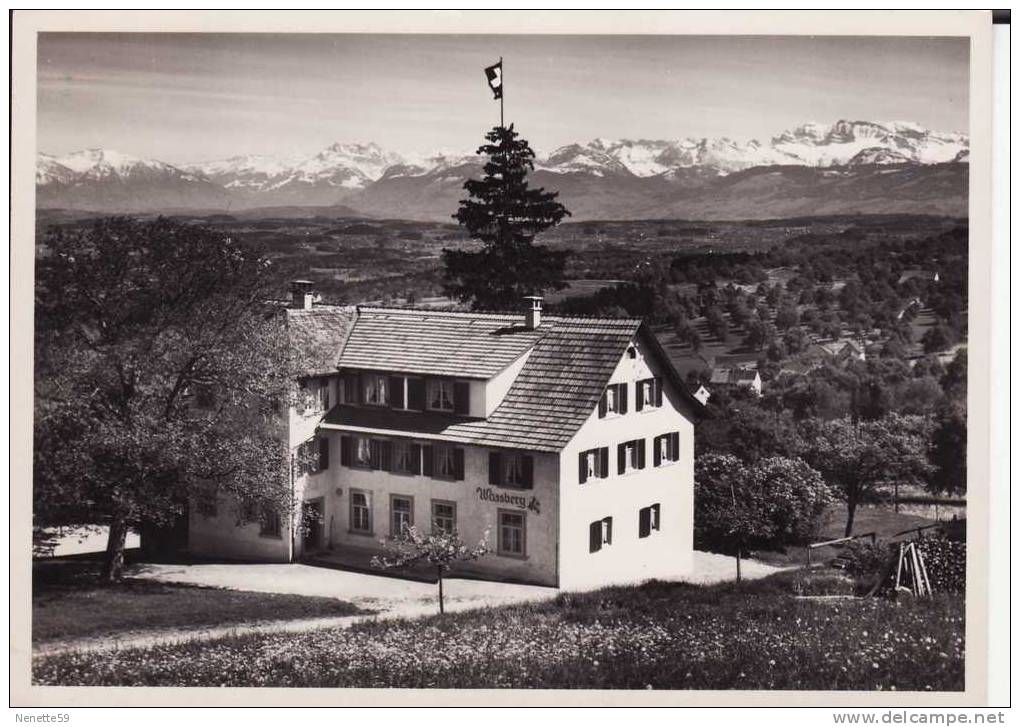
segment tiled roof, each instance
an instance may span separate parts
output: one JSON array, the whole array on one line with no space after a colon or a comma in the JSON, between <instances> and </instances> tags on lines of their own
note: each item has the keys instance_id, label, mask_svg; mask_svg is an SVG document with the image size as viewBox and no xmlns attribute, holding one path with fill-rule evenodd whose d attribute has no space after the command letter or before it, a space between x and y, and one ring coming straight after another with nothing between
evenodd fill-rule
<instances>
[{"instance_id":1,"label":"tiled roof","mask_svg":"<svg viewBox=\"0 0 1020 727\"><path fill-rule=\"evenodd\" d=\"M728 384L749 383L754 381L757 375L757 371L750 369L717 368L712 371L709 383L718 384Z\"/></svg>"},{"instance_id":2,"label":"tiled roof","mask_svg":"<svg viewBox=\"0 0 1020 727\"><path fill-rule=\"evenodd\" d=\"M295 359L300 376L310 376L335 373L337 368L339 356L354 326L357 310L354 306L316 306L310 310L287 308L286 313L287 331L292 354Z\"/></svg>"},{"instance_id":3,"label":"tiled roof","mask_svg":"<svg viewBox=\"0 0 1020 727\"><path fill-rule=\"evenodd\" d=\"M542 325L550 327L537 345L501 403L486 420L458 424L455 429L472 437L473 442L492 446L505 445L557 452L566 445L595 408L611 375L640 326L639 319L546 318Z\"/></svg>"},{"instance_id":4,"label":"tiled roof","mask_svg":"<svg viewBox=\"0 0 1020 727\"><path fill-rule=\"evenodd\" d=\"M690 395L651 332L637 319L606 319L546 316L536 331L523 329L523 316L478 314L436 314L418 311L363 309L340 362L345 366L467 376L463 371L497 373L532 346L531 354L501 403L487 419L443 417L436 415L339 407L327 414L324 424L348 428L431 437L469 444L558 452L565 446L594 410L613 371L636 335L642 335L664 363L678 389L700 410L701 404ZM407 342L419 351L427 349L429 358L424 365L382 336L388 322L400 331L390 339L398 340L413 333L422 343ZM473 340L459 341L454 333L464 336L467 330L486 342L486 336L508 336L516 346L526 342L528 348L518 349L502 342L495 352ZM358 340L369 331L382 350L373 354L366 340ZM434 335L448 342L446 350L433 347L427 340ZM471 318L480 321L476 330L467 326ZM364 317L371 322L367 330L360 330ZM469 354L479 360L462 361ZM461 351L457 357L447 349Z\"/></svg>"},{"instance_id":5,"label":"tiled roof","mask_svg":"<svg viewBox=\"0 0 1020 727\"><path fill-rule=\"evenodd\" d=\"M488 379L503 370L527 351L544 335L543 327L533 331L525 327L523 315L472 313L410 309L360 307L356 324L339 359L340 367Z\"/></svg>"}]
</instances>

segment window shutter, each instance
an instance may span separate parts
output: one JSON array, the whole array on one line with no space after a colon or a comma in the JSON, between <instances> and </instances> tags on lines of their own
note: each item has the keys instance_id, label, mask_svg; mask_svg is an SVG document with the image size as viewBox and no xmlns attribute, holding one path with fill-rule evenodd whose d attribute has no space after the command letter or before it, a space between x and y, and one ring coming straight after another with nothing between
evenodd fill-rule
<instances>
[{"instance_id":1,"label":"window shutter","mask_svg":"<svg viewBox=\"0 0 1020 727\"><path fill-rule=\"evenodd\" d=\"M470 410L470 384L466 381L455 381L453 386L454 406L454 412L458 414L465 415L469 414Z\"/></svg>"},{"instance_id":2,"label":"window shutter","mask_svg":"<svg viewBox=\"0 0 1020 727\"><path fill-rule=\"evenodd\" d=\"M409 378L407 382L407 408L419 411L425 410L425 380L418 378Z\"/></svg>"},{"instance_id":3,"label":"window shutter","mask_svg":"<svg viewBox=\"0 0 1020 727\"><path fill-rule=\"evenodd\" d=\"M456 480L463 480L464 478L465 461L464 456L464 450L461 448L456 448L453 450L454 462L454 476Z\"/></svg>"},{"instance_id":4,"label":"window shutter","mask_svg":"<svg viewBox=\"0 0 1020 727\"><path fill-rule=\"evenodd\" d=\"M655 530L661 530L661 507L658 503L653 505L649 508L651 513L654 514Z\"/></svg>"},{"instance_id":5,"label":"window shutter","mask_svg":"<svg viewBox=\"0 0 1020 727\"><path fill-rule=\"evenodd\" d=\"M501 485L501 478L502 470L501 466L502 462L501 454L498 452L489 452L489 484L497 485Z\"/></svg>"},{"instance_id":6,"label":"window shutter","mask_svg":"<svg viewBox=\"0 0 1020 727\"><path fill-rule=\"evenodd\" d=\"M370 465L371 469L376 470L380 469L380 454L381 456L380 448L381 443L379 440L372 439L369 443Z\"/></svg>"},{"instance_id":7,"label":"window shutter","mask_svg":"<svg viewBox=\"0 0 1020 727\"><path fill-rule=\"evenodd\" d=\"M329 468L329 439L325 437L320 437L318 441L319 449L319 470L325 470Z\"/></svg>"},{"instance_id":8,"label":"window shutter","mask_svg":"<svg viewBox=\"0 0 1020 727\"><path fill-rule=\"evenodd\" d=\"M523 481L523 486L528 489L533 488L534 459L532 455L522 455L521 458Z\"/></svg>"},{"instance_id":9,"label":"window shutter","mask_svg":"<svg viewBox=\"0 0 1020 727\"><path fill-rule=\"evenodd\" d=\"M636 385L636 392L635 411L642 411L644 398L644 389L647 385L647 381L638 381Z\"/></svg>"},{"instance_id":10,"label":"window shutter","mask_svg":"<svg viewBox=\"0 0 1020 727\"><path fill-rule=\"evenodd\" d=\"M422 472L422 462L421 464L422 448L420 444L412 444L410 448L411 450L411 473L415 475L420 475Z\"/></svg>"},{"instance_id":11,"label":"window shutter","mask_svg":"<svg viewBox=\"0 0 1020 727\"><path fill-rule=\"evenodd\" d=\"M680 453L679 446L679 432L674 432L669 435L670 439L670 443L671 459L678 462Z\"/></svg>"},{"instance_id":12,"label":"window shutter","mask_svg":"<svg viewBox=\"0 0 1020 727\"><path fill-rule=\"evenodd\" d=\"M637 452L637 461L638 459L637 468L642 470L645 466L645 439L643 438L639 440L636 440Z\"/></svg>"},{"instance_id":13,"label":"window shutter","mask_svg":"<svg viewBox=\"0 0 1020 727\"><path fill-rule=\"evenodd\" d=\"M649 537L651 527L651 508L641 508L639 512L639 538Z\"/></svg>"},{"instance_id":14,"label":"window shutter","mask_svg":"<svg viewBox=\"0 0 1020 727\"><path fill-rule=\"evenodd\" d=\"M617 458L618 464L618 474L623 475L626 470L626 447L625 443L618 444L618 454Z\"/></svg>"},{"instance_id":15,"label":"window shutter","mask_svg":"<svg viewBox=\"0 0 1020 727\"><path fill-rule=\"evenodd\" d=\"M604 391L599 401L598 410L598 414L599 418L604 418L607 413L607 399L606 394Z\"/></svg>"},{"instance_id":16,"label":"window shutter","mask_svg":"<svg viewBox=\"0 0 1020 727\"><path fill-rule=\"evenodd\" d=\"M661 435L653 439L653 466L658 468L661 464L661 441L662 437L667 435Z\"/></svg>"},{"instance_id":17,"label":"window shutter","mask_svg":"<svg viewBox=\"0 0 1020 727\"><path fill-rule=\"evenodd\" d=\"M657 377L653 379L654 389L654 399L656 407L661 407L663 398L662 387L662 379Z\"/></svg>"},{"instance_id":18,"label":"window shutter","mask_svg":"<svg viewBox=\"0 0 1020 727\"><path fill-rule=\"evenodd\" d=\"M599 450L600 462L599 475L604 478L609 476L609 447L604 447Z\"/></svg>"},{"instance_id":19,"label":"window shutter","mask_svg":"<svg viewBox=\"0 0 1020 727\"><path fill-rule=\"evenodd\" d=\"M404 391L404 377L400 376L390 376L388 384L390 407L397 409L403 409L405 406Z\"/></svg>"},{"instance_id":20,"label":"window shutter","mask_svg":"<svg viewBox=\"0 0 1020 727\"><path fill-rule=\"evenodd\" d=\"M352 456L352 438L349 436L341 436L340 440L341 446L341 465L347 467L351 466Z\"/></svg>"},{"instance_id":21,"label":"window shutter","mask_svg":"<svg viewBox=\"0 0 1020 727\"><path fill-rule=\"evenodd\" d=\"M602 525L601 521L595 521L590 524L590 552L594 553L600 550L602 546Z\"/></svg>"},{"instance_id":22,"label":"window shutter","mask_svg":"<svg viewBox=\"0 0 1020 727\"><path fill-rule=\"evenodd\" d=\"M613 517L608 517L603 519L605 534L605 541L607 545L612 543Z\"/></svg>"},{"instance_id":23,"label":"window shutter","mask_svg":"<svg viewBox=\"0 0 1020 727\"><path fill-rule=\"evenodd\" d=\"M433 476L433 447L428 445L422 447L422 474L426 476Z\"/></svg>"},{"instance_id":24,"label":"window shutter","mask_svg":"<svg viewBox=\"0 0 1020 727\"><path fill-rule=\"evenodd\" d=\"M380 468L386 471L393 471L392 442L388 440L384 440L380 442Z\"/></svg>"},{"instance_id":25,"label":"window shutter","mask_svg":"<svg viewBox=\"0 0 1020 727\"><path fill-rule=\"evenodd\" d=\"M587 480L587 473L586 452L579 452L579 484L585 484Z\"/></svg>"},{"instance_id":26,"label":"window shutter","mask_svg":"<svg viewBox=\"0 0 1020 727\"><path fill-rule=\"evenodd\" d=\"M619 413L622 415L627 413L628 409L628 392L629 386L626 382L618 385L618 390L619 392L618 396L620 404L619 407Z\"/></svg>"}]
</instances>

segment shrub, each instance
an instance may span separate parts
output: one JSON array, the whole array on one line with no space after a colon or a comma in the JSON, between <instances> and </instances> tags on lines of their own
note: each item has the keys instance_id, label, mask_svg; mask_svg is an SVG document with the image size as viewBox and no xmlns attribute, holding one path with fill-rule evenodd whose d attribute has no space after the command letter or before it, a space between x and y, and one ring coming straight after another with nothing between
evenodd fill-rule
<instances>
[{"instance_id":1,"label":"shrub","mask_svg":"<svg viewBox=\"0 0 1020 727\"><path fill-rule=\"evenodd\" d=\"M917 546L924 559L926 569L933 591L955 594L964 594L966 589L966 542L954 541L944 537L936 537L918 541Z\"/></svg>"}]
</instances>

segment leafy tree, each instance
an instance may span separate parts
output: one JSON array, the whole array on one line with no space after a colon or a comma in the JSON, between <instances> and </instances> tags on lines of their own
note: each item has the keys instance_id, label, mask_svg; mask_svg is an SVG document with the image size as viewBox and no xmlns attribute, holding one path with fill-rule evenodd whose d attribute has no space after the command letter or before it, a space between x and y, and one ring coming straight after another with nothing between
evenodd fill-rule
<instances>
[{"instance_id":1,"label":"leafy tree","mask_svg":"<svg viewBox=\"0 0 1020 727\"><path fill-rule=\"evenodd\" d=\"M44 239L46 253L38 260L35 351L34 514L40 524L108 523L109 537L102 577L109 582L121 576L126 534L131 527L170 524L186 510L189 499L225 493L240 502L238 520L254 519L261 512L289 508L288 453L272 435L271 424L292 380L285 331L266 306L274 291L270 265L258 252L218 232L162 219L146 222L111 217L87 227L52 231Z\"/></svg>"},{"instance_id":2,"label":"leafy tree","mask_svg":"<svg viewBox=\"0 0 1020 727\"><path fill-rule=\"evenodd\" d=\"M777 312L775 319L775 325L781 330L787 330L798 325L800 317L797 307L793 303L782 304Z\"/></svg>"},{"instance_id":3,"label":"leafy tree","mask_svg":"<svg viewBox=\"0 0 1020 727\"><path fill-rule=\"evenodd\" d=\"M967 416L966 407L958 402L953 402L942 408L937 417L928 455L933 468L929 481L929 489L934 492L941 492L951 494L965 494L967 489Z\"/></svg>"},{"instance_id":4,"label":"leafy tree","mask_svg":"<svg viewBox=\"0 0 1020 727\"><path fill-rule=\"evenodd\" d=\"M923 335L921 340L925 353L936 353L947 349L953 343L953 336L951 330L945 324L939 323L932 327Z\"/></svg>"},{"instance_id":5,"label":"leafy tree","mask_svg":"<svg viewBox=\"0 0 1020 727\"><path fill-rule=\"evenodd\" d=\"M488 142L476 151L487 157L482 180L470 179L463 184L470 197L461 201L455 217L483 247L478 251L443 249L444 290L450 295L479 309L507 310L517 307L522 296L565 288L564 267L569 253L534 244L534 238L543 231L558 224L571 213L555 199L559 194L529 187L527 176L533 169L534 151L511 127L494 127L486 136Z\"/></svg>"},{"instance_id":6,"label":"leafy tree","mask_svg":"<svg viewBox=\"0 0 1020 727\"><path fill-rule=\"evenodd\" d=\"M756 316L749 320L746 326L746 333L744 345L753 350L761 350L766 347L774 335L774 330L770 323Z\"/></svg>"},{"instance_id":7,"label":"leafy tree","mask_svg":"<svg viewBox=\"0 0 1020 727\"><path fill-rule=\"evenodd\" d=\"M375 557L372 561L373 566L388 569L411 567L421 564L435 567L437 576L440 614L444 613L444 603L443 582L444 574L456 563L476 560L488 553L487 535L473 548L466 545L455 532L438 530L427 536L422 534L413 526L405 526L402 532L387 544L390 555L383 557Z\"/></svg>"},{"instance_id":8,"label":"leafy tree","mask_svg":"<svg viewBox=\"0 0 1020 727\"><path fill-rule=\"evenodd\" d=\"M695 543L698 548L733 553L737 556L737 579L740 580L740 560L744 548L803 542L815 533L826 508L833 500L833 494L818 472L798 458L772 457L748 464L729 454L706 454L696 459L695 482Z\"/></svg>"},{"instance_id":9,"label":"leafy tree","mask_svg":"<svg viewBox=\"0 0 1020 727\"><path fill-rule=\"evenodd\" d=\"M947 396L958 401L966 401L968 357L966 348L961 348L946 367L946 371L940 382Z\"/></svg>"},{"instance_id":10,"label":"leafy tree","mask_svg":"<svg viewBox=\"0 0 1020 727\"><path fill-rule=\"evenodd\" d=\"M698 435L695 439L696 456L711 452L734 455L747 462L778 456L785 457L796 456L802 451L804 444L795 422L788 411L769 411L754 403L742 401L726 402L724 397L713 397L708 406L708 416L699 423Z\"/></svg>"},{"instance_id":11,"label":"leafy tree","mask_svg":"<svg viewBox=\"0 0 1020 727\"><path fill-rule=\"evenodd\" d=\"M890 414L878 420L854 423L850 418L811 422L806 460L819 471L830 485L836 488L847 507L846 536L852 535L856 511L859 505L880 500L882 486L898 480L902 483L923 483L931 468L926 457L927 450L923 419Z\"/></svg>"}]
</instances>

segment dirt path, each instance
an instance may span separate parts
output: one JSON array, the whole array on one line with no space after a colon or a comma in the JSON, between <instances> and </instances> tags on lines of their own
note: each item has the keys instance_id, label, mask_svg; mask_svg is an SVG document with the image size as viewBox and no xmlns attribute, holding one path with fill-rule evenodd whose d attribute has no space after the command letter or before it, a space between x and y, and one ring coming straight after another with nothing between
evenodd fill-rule
<instances>
[{"instance_id":1,"label":"dirt path","mask_svg":"<svg viewBox=\"0 0 1020 727\"><path fill-rule=\"evenodd\" d=\"M331 628L344 628L366 621L427 616L438 613L436 585L294 564L232 565L148 565L134 566L130 576L168 583L178 583L241 590L341 598L373 613L355 615L241 623L204 628L124 632L115 636L106 635L45 642L33 645L33 658L77 651L123 650L196 641L206 641L233 635L267 633L292 633ZM450 578L446 583L445 611L454 612L547 600L559 592L553 588ZM696 551L694 572L687 580L693 583L709 584L732 579L735 574L734 558ZM763 577L784 569L745 559L742 570L744 577L750 579Z\"/></svg>"}]
</instances>

